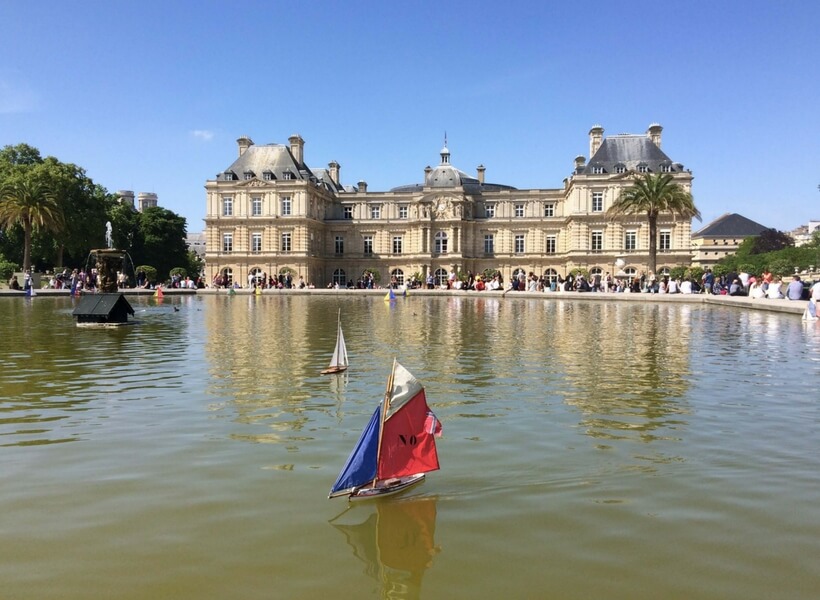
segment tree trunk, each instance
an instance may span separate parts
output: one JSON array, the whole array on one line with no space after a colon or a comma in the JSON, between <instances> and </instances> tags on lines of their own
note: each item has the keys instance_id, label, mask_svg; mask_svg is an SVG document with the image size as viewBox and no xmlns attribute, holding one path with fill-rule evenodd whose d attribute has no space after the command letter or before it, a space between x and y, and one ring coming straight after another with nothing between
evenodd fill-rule
<instances>
[{"instance_id":1,"label":"tree trunk","mask_svg":"<svg viewBox=\"0 0 820 600\"><path fill-rule=\"evenodd\" d=\"M656 274L657 250L657 215L649 213L648 217L649 229L649 246L648 269L650 274Z\"/></svg>"},{"instance_id":2,"label":"tree trunk","mask_svg":"<svg viewBox=\"0 0 820 600\"><path fill-rule=\"evenodd\" d=\"M23 268L24 273L30 269L31 269L31 259L32 237L32 226L30 218L26 218L23 223L24 229L24 245Z\"/></svg>"}]
</instances>

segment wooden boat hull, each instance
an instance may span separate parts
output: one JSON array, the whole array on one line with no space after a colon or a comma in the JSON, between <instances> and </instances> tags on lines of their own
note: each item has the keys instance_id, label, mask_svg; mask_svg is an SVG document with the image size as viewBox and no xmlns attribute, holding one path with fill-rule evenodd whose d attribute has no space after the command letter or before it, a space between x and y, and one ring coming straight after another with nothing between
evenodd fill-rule
<instances>
[{"instance_id":1,"label":"wooden boat hull","mask_svg":"<svg viewBox=\"0 0 820 600\"><path fill-rule=\"evenodd\" d=\"M335 374L343 372L349 367L345 366L340 366L342 365L338 366L330 367L322 371L321 372L322 375L331 374Z\"/></svg>"},{"instance_id":2,"label":"wooden boat hull","mask_svg":"<svg viewBox=\"0 0 820 600\"><path fill-rule=\"evenodd\" d=\"M425 478L425 474L416 474L400 478L377 482L375 487L369 485L356 490L349 495L349 500L364 500L377 498L396 494L422 482Z\"/></svg>"}]
</instances>

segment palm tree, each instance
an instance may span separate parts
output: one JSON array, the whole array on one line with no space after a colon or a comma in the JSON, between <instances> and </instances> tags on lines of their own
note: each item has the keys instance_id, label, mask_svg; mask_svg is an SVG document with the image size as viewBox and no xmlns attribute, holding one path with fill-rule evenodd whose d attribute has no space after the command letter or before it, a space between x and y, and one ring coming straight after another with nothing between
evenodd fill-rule
<instances>
[{"instance_id":1,"label":"palm tree","mask_svg":"<svg viewBox=\"0 0 820 600\"><path fill-rule=\"evenodd\" d=\"M19 223L24 229L24 247L23 268L24 272L31 268L32 231L36 229L42 229L56 233L62 229L64 223L63 212L55 196L45 184L32 178L21 178L6 184L0 191L0 226L8 230Z\"/></svg>"},{"instance_id":2,"label":"palm tree","mask_svg":"<svg viewBox=\"0 0 820 600\"><path fill-rule=\"evenodd\" d=\"M692 195L673 179L672 174L657 174L647 173L637 177L632 172L633 185L622 190L617 198L607 211L607 217L614 218L624 215L646 214L649 227L649 249L648 268L653 274L656 270L657 240L657 219L662 212L670 212L680 217L690 219L694 217L701 220L700 211L695 207Z\"/></svg>"}]
</instances>

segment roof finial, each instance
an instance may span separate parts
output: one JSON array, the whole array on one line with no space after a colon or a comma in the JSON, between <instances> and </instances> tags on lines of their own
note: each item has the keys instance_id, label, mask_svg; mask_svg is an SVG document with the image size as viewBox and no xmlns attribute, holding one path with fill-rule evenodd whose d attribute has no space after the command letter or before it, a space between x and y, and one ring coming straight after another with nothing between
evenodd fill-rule
<instances>
[{"instance_id":1,"label":"roof finial","mask_svg":"<svg viewBox=\"0 0 820 600\"><path fill-rule=\"evenodd\" d=\"M446 149L447 145L447 134L445 129L444 136L444 146Z\"/></svg>"}]
</instances>

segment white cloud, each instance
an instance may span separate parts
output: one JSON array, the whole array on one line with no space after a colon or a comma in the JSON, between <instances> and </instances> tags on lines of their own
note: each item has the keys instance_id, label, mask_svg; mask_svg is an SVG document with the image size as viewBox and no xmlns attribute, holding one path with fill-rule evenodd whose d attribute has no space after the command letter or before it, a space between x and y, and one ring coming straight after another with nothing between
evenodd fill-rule
<instances>
[{"instance_id":1,"label":"white cloud","mask_svg":"<svg viewBox=\"0 0 820 600\"><path fill-rule=\"evenodd\" d=\"M207 130L194 130L190 132L193 137L205 142L212 140L214 136L214 132Z\"/></svg>"},{"instance_id":2,"label":"white cloud","mask_svg":"<svg viewBox=\"0 0 820 600\"><path fill-rule=\"evenodd\" d=\"M34 110L38 103L38 97L33 91L25 86L15 84L6 80L0 80L0 114L18 113L27 112Z\"/></svg>"}]
</instances>

